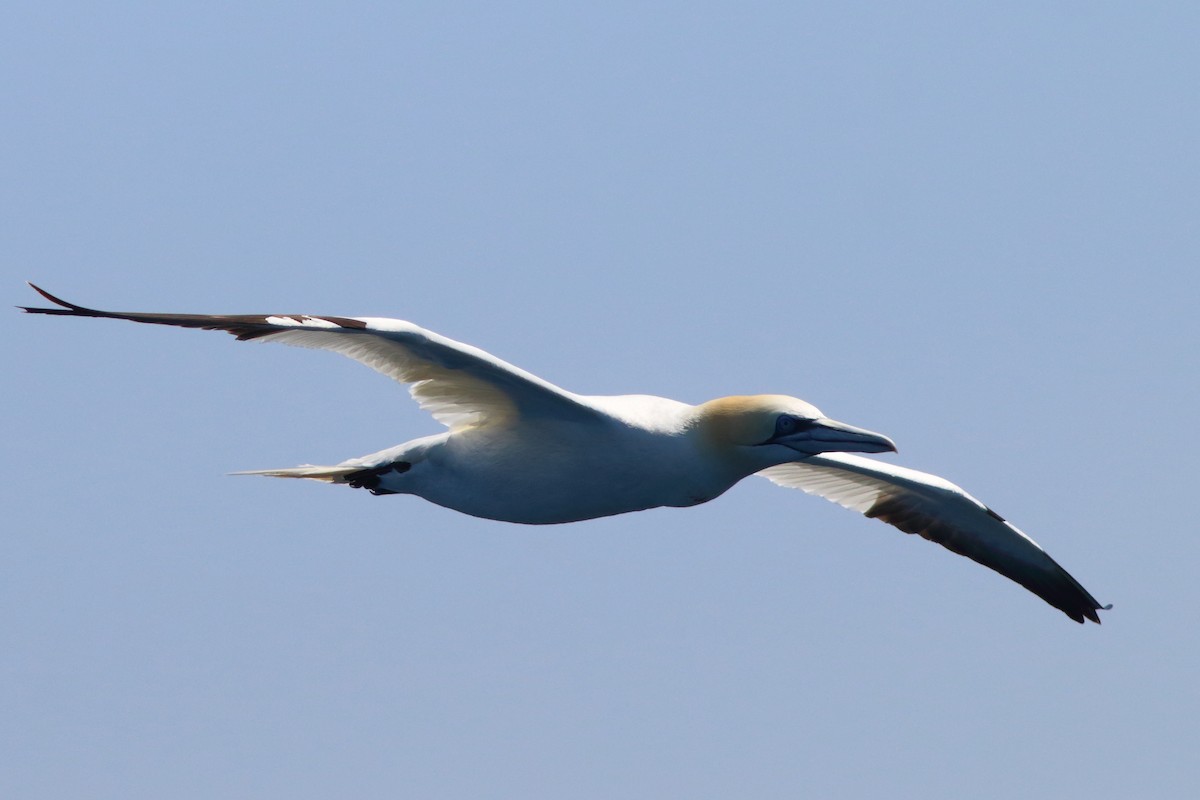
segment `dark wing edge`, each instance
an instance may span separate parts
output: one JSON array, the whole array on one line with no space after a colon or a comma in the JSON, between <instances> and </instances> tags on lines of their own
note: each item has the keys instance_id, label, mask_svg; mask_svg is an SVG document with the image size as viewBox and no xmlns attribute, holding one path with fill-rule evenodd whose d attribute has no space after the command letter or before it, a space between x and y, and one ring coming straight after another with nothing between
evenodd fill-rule
<instances>
[{"instance_id":1,"label":"dark wing edge","mask_svg":"<svg viewBox=\"0 0 1200 800\"><path fill-rule=\"evenodd\" d=\"M1088 591L1033 540L994 511L949 481L933 475L850 454L830 453L762 470L759 474L780 485L813 494L886 523L906 533L915 534L982 565L1019 584L1080 624L1088 620L1100 624L1098 611L1111 609L1112 605L1101 605Z\"/></svg>"},{"instance_id":2,"label":"dark wing edge","mask_svg":"<svg viewBox=\"0 0 1200 800\"><path fill-rule=\"evenodd\" d=\"M31 282L27 282L30 287L60 308L17 307L27 313L53 315L118 319L142 323L157 324L189 328L226 331L242 341L251 340L286 330L289 326L272 323L269 318L289 318L300 324L305 319L321 320L344 329L365 329L368 325L361 320L332 316L276 314L270 315L193 315L185 314L103 311L73 304L53 295Z\"/></svg>"},{"instance_id":3,"label":"dark wing edge","mask_svg":"<svg viewBox=\"0 0 1200 800\"><path fill-rule=\"evenodd\" d=\"M1034 565L1008 551L981 545L977 540L962 536L956 527L928 514L911 509L900 497L883 496L863 514L893 526L906 533L915 534L984 566L1017 583L1038 596L1076 622L1082 624L1087 620L1101 625L1098 611L1111 609L1113 605L1102 605L1071 575L1047 553L989 508L983 506L979 513L988 515L994 523L1010 529L1014 535L1024 538L1044 556L1042 564Z\"/></svg>"}]
</instances>

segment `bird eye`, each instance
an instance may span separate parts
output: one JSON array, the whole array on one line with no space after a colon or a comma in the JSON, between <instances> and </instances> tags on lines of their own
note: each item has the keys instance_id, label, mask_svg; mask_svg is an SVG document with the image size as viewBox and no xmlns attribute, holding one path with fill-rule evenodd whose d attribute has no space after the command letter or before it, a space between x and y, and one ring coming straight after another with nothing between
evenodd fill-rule
<instances>
[{"instance_id":1,"label":"bird eye","mask_svg":"<svg viewBox=\"0 0 1200 800\"><path fill-rule=\"evenodd\" d=\"M780 416L777 420L775 436L785 436L809 429L814 424L812 420L802 418L789 414L785 414Z\"/></svg>"}]
</instances>

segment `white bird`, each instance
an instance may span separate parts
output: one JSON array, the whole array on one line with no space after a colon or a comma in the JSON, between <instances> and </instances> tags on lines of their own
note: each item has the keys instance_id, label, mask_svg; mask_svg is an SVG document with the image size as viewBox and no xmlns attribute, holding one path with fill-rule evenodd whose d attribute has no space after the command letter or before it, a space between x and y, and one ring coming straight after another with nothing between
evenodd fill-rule
<instances>
[{"instance_id":1,"label":"white bird","mask_svg":"<svg viewBox=\"0 0 1200 800\"><path fill-rule=\"evenodd\" d=\"M58 308L22 308L29 313L122 319L137 322L227 331L241 340L272 341L339 352L409 386L414 399L450 430L331 466L306 466L241 473L310 479L368 489L374 495L410 494L475 517L527 524L565 523L665 506L692 506L715 499L747 476L760 475L781 486L800 489L928 539L988 567L1022 585L1077 622L1100 622L1097 612L1104 607L1030 538L957 486L939 477L844 453L896 451L888 437L832 420L804 400L781 395L733 396L694 405L647 395L587 396L571 393L474 347L396 319L300 315L206 315L106 312L69 303L29 284Z\"/></svg>"}]
</instances>

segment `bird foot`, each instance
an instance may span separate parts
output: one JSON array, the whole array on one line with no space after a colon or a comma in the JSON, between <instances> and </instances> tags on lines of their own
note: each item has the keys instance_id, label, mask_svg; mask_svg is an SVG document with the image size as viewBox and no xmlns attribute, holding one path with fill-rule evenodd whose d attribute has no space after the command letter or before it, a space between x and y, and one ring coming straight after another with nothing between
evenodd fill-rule
<instances>
[{"instance_id":1,"label":"bird foot","mask_svg":"<svg viewBox=\"0 0 1200 800\"><path fill-rule=\"evenodd\" d=\"M381 487L381 477L392 472L403 473L411 469L411 462L398 461L375 468L368 468L351 473L345 476L345 482L353 488L365 488L374 495L396 494L397 492Z\"/></svg>"}]
</instances>

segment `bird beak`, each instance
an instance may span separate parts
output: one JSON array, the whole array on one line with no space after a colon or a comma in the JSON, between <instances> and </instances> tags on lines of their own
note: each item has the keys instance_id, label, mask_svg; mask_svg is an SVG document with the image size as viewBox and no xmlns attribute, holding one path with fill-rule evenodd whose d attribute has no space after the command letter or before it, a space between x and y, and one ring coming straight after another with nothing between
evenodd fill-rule
<instances>
[{"instance_id":1,"label":"bird beak","mask_svg":"<svg viewBox=\"0 0 1200 800\"><path fill-rule=\"evenodd\" d=\"M822 418L814 421L812 425L803 430L774 439L771 443L784 445L807 455L813 455L825 452L853 452L872 453L897 452L896 444L889 438L877 433L826 418Z\"/></svg>"}]
</instances>

